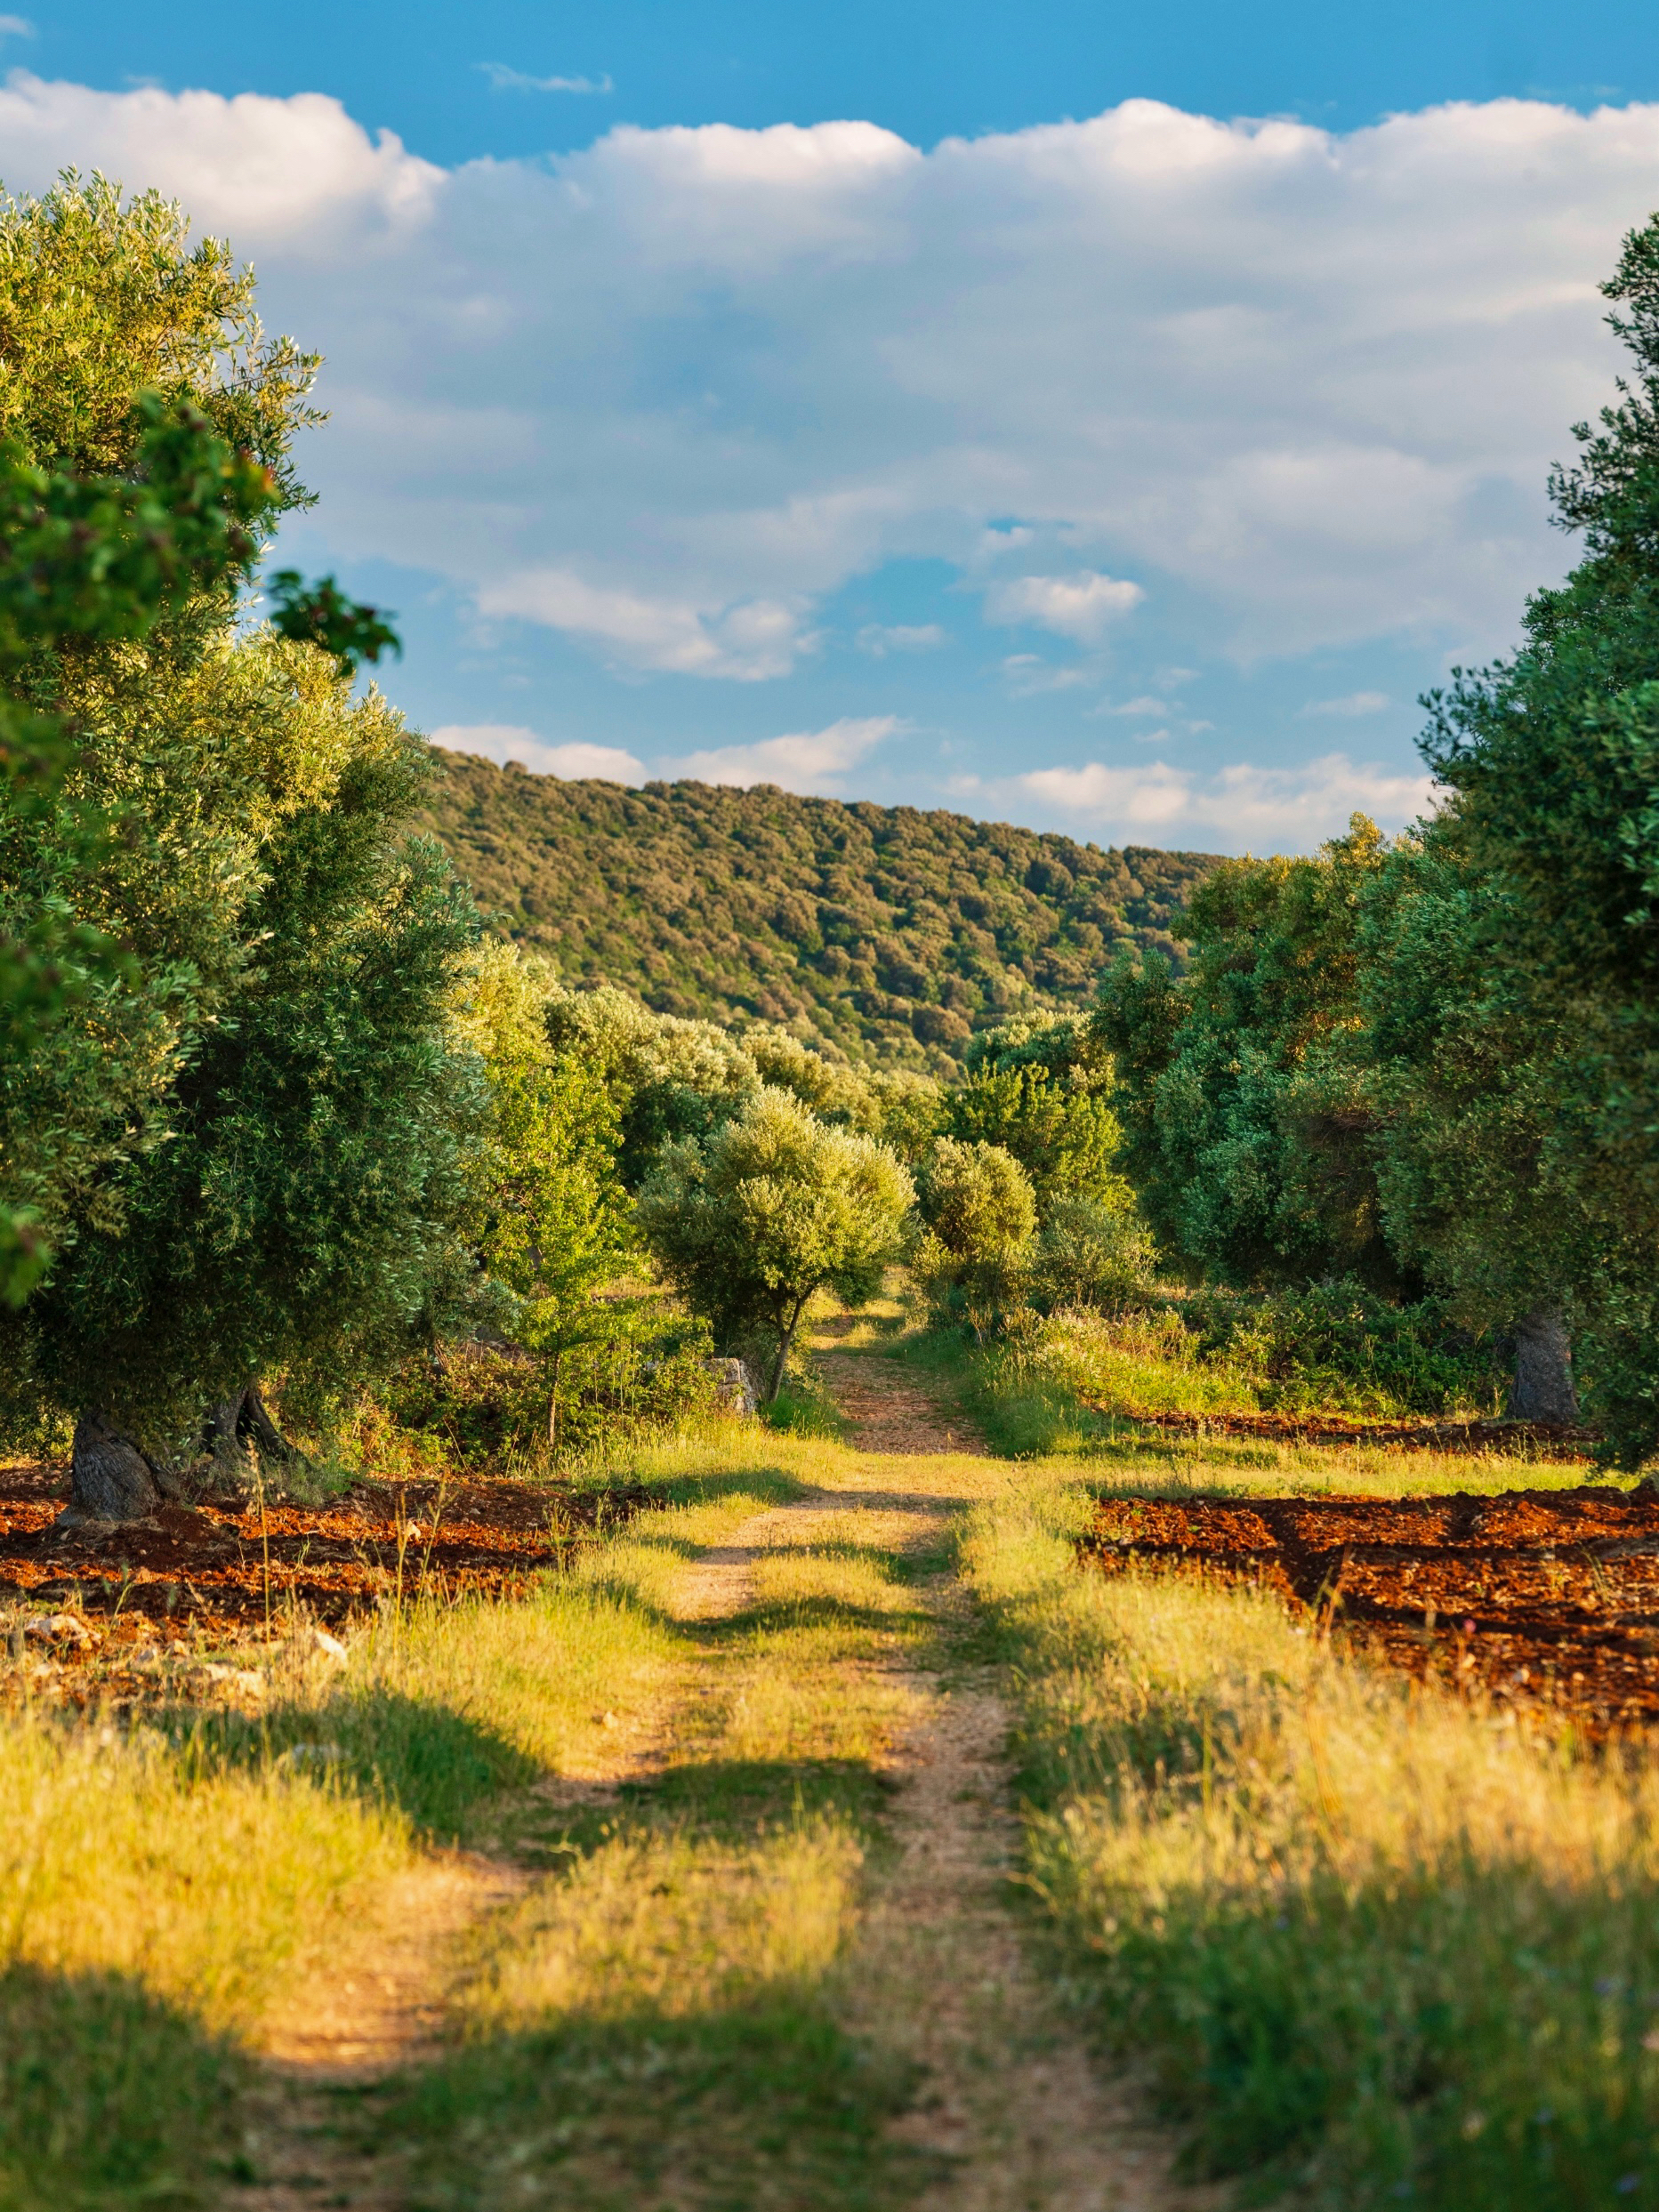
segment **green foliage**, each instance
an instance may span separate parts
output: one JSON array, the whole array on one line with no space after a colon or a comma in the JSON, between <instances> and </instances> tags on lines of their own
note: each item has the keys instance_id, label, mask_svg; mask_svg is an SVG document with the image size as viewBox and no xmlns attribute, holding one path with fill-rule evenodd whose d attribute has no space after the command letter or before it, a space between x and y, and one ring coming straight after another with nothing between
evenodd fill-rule
<instances>
[{"instance_id":1,"label":"green foliage","mask_svg":"<svg viewBox=\"0 0 1659 2212\"><path fill-rule=\"evenodd\" d=\"M978 1420L996 1448L1018 1457L1099 1450L1146 1417L1161 1415L1329 1414L1365 1420L1492 1416L1501 1404L1508 1346L1501 1337L1472 1335L1442 1298L1400 1304L1352 1281L1252 1295L1219 1288L1172 1299L1141 1283L1115 1302L1056 1301L1046 1317L1028 1312L972 1362L967 1382Z\"/></svg>"},{"instance_id":2,"label":"green foliage","mask_svg":"<svg viewBox=\"0 0 1659 2212\"><path fill-rule=\"evenodd\" d=\"M144 425L134 409L134 394L151 390L170 406L187 401L200 408L224 443L272 473L280 507L310 503L293 472L290 450L295 430L323 419L307 401L318 357L302 354L287 337L267 338L255 311L254 271L236 264L226 243L210 237L190 246L189 223L176 205L150 191L123 202L119 187L96 174L86 183L68 172L40 198L0 199L0 327L6 332L6 374L0 384L0 431L38 463L91 477L131 471Z\"/></svg>"},{"instance_id":3,"label":"green foliage","mask_svg":"<svg viewBox=\"0 0 1659 2212\"><path fill-rule=\"evenodd\" d=\"M564 781L448 753L423 822L444 843L495 927L553 960L566 982L629 986L660 1011L746 1027L765 1020L856 1060L955 1074L973 1029L1037 1008L1085 1005L1101 961L1123 941L1172 953L1179 903L1210 864L1203 856L1111 850L953 815L686 783L633 791L596 781Z\"/></svg>"},{"instance_id":4,"label":"green foliage","mask_svg":"<svg viewBox=\"0 0 1659 2212\"><path fill-rule=\"evenodd\" d=\"M1248 1373L1258 1402L1264 1409L1287 1412L1343 1411L1359 1413L1444 1415L1458 1411L1495 1412L1504 1382L1502 1339L1476 1337L1462 1325L1444 1299L1428 1298L1406 1304L1384 1298L1352 1279L1254 1298L1214 1289L1184 1301L1183 1316L1198 1355Z\"/></svg>"},{"instance_id":5,"label":"green foliage","mask_svg":"<svg viewBox=\"0 0 1659 2212\"><path fill-rule=\"evenodd\" d=\"M1130 1197L1061 1194L1051 1200L1031 1258L1031 1295L1039 1308L1084 1307L1115 1313L1145 1303L1151 1294L1156 1259L1154 1246Z\"/></svg>"},{"instance_id":6,"label":"green foliage","mask_svg":"<svg viewBox=\"0 0 1659 2212\"><path fill-rule=\"evenodd\" d=\"M70 1408L97 1404L166 1451L187 1436L203 1408L266 1370L321 1364L339 1385L366 1371L465 1288L472 1271L455 1233L464 1199L460 1145L480 1110L476 1059L449 1041L447 1009L455 963L471 939L466 906L431 847L400 847L396 830L424 774L424 750L375 695L355 704L331 663L309 649L256 639L209 656L189 681L148 684L158 722L147 841L166 847L183 817L202 830L193 857L157 885L152 849L123 848L137 912L148 907L162 949L193 967L192 1020L166 1099L166 1138L125 1160L66 1235L57 1267L19 1320L12 1347L46 1395ZM125 720L105 725L114 756ZM116 915L125 885L106 887Z\"/></svg>"},{"instance_id":7,"label":"green foliage","mask_svg":"<svg viewBox=\"0 0 1659 2212\"><path fill-rule=\"evenodd\" d=\"M879 1138L906 1160L914 1160L930 1141L942 1106L937 1084L911 1071L857 1068L769 1025L754 1025L740 1036L713 1023L655 1013L628 992L610 986L576 992L550 983L544 1011L547 1034L558 1061L602 1082L618 1120L620 1174L626 1188L637 1189L664 1146L685 1136L705 1138L753 1099L765 1085L788 1092L824 1122Z\"/></svg>"},{"instance_id":8,"label":"green foliage","mask_svg":"<svg viewBox=\"0 0 1659 2212\"><path fill-rule=\"evenodd\" d=\"M1383 1040L1390 1106L1430 1142L1395 1168L1389 1204L1434 1268L1476 1300L1489 1297L1491 1271L1520 1276L1573 1315L1615 1462L1632 1467L1659 1444L1659 1131L1651 1107L1659 1066L1659 217L1630 237L1607 294L1622 310L1608 319L1633 354L1634 374L1595 430L1579 425L1580 462L1552 479L1559 520L1585 533L1585 556L1564 583L1529 602L1521 651L1436 697L1425 754L1456 797L1419 861L1408 861L1385 958L1407 1017ZM1440 1063L1464 1045L1478 1056L1484 1081L1448 1084ZM1450 1182L1493 1139L1479 1183L1452 1210Z\"/></svg>"},{"instance_id":9,"label":"green foliage","mask_svg":"<svg viewBox=\"0 0 1659 2212\"><path fill-rule=\"evenodd\" d=\"M23 704L74 729L74 751L0 820L0 930L44 913L68 949L44 1047L5 1063L0 1104L7 1207L28 1208L53 1272L0 1339L11 1393L116 1412L167 1453L189 1435L203 1407L266 1368L322 1362L340 1379L386 1352L469 1272L450 1226L462 1201L457 1146L474 1104L473 1060L449 1045L445 1009L452 967L474 927L435 847L403 847L399 831L426 773L426 751L375 695L354 704L337 660L265 635L237 637L232 589L263 517L302 500L286 461L312 365L257 328L250 278L212 241L191 252L179 213L150 196L128 204L98 179L0 210L0 308L9 334L1 415L12 443L11 558L0 563L0 591L16 644L42 646L41 624L72 623L18 671Z\"/></svg>"},{"instance_id":10,"label":"green foliage","mask_svg":"<svg viewBox=\"0 0 1659 2212\"><path fill-rule=\"evenodd\" d=\"M863 1304L878 1290L885 1265L897 1257L902 1224L913 1196L911 1179L893 1154L867 1137L827 1128L785 1092L765 1088L705 1141L690 1136L667 1145L640 1195L638 1215L641 1230L663 1271L697 1312L708 1319L722 1346L761 1333L774 1349L767 1399L776 1396L800 1317L813 1292L826 1286L850 1307Z\"/></svg>"},{"instance_id":11,"label":"green foliage","mask_svg":"<svg viewBox=\"0 0 1659 2212\"><path fill-rule=\"evenodd\" d=\"M75 873L95 865L112 827L95 809L64 808L63 784L73 758L71 735L60 716L0 691L0 1060L8 1073L0 1081L0 1300L15 1305L44 1270L71 1195L117 1155L151 1102L154 1042L141 1016L129 1056L97 1014L133 982L137 963L76 912L68 893ZM141 427L132 478L85 478L31 464L15 443L0 444L0 686L28 688L31 664L55 651L141 637L193 597L235 575L254 549L250 528L270 506L274 488L265 471L230 452L191 406L167 411L151 393L135 403ZM35 1080L55 1059L59 1105L67 1105L64 1058L97 1102L63 1117L40 1112ZM43 843L57 845L60 866L44 878L28 865ZM128 1128L117 1135L109 1126L125 1107Z\"/></svg>"},{"instance_id":12,"label":"green foliage","mask_svg":"<svg viewBox=\"0 0 1659 2212\"><path fill-rule=\"evenodd\" d=\"M1160 1240L1192 1265L1241 1284L1352 1271L1385 1283L1398 1278L1380 1221L1365 1106L1351 1074L1348 1037L1357 1027L1361 905L1382 863L1383 843L1373 825L1357 815L1346 837L1331 841L1317 858L1223 861L1194 895L1188 922L1193 965L1182 980L1161 959L1123 956L1104 985L1096 1018L1098 1037L1115 1056L1123 1137L1121 1161Z\"/></svg>"},{"instance_id":13,"label":"green foliage","mask_svg":"<svg viewBox=\"0 0 1659 2212\"><path fill-rule=\"evenodd\" d=\"M377 608L348 600L331 575L309 586L297 570L283 569L270 578L270 624L276 634L295 642L310 644L334 658L343 673L355 672L362 662L377 663L383 652L401 653L399 636Z\"/></svg>"},{"instance_id":14,"label":"green foliage","mask_svg":"<svg viewBox=\"0 0 1659 2212\"><path fill-rule=\"evenodd\" d=\"M1037 1209L1030 1179L1010 1151L991 1143L938 1138L922 1168L918 1202L925 1230L911 1255L911 1272L937 1326L964 1319L981 1339L1023 1297Z\"/></svg>"},{"instance_id":15,"label":"green foliage","mask_svg":"<svg viewBox=\"0 0 1659 2212\"><path fill-rule=\"evenodd\" d=\"M478 1248L491 1282L510 1294L512 1308L503 1322L514 1341L540 1358L550 1447L557 1439L561 1371L567 1355L616 1345L629 1334L634 1306L599 1296L622 1272L633 1250L631 1215L615 1169L619 1131L612 1100L597 1070L573 1057L556 1063L544 1022L552 979L530 967L511 946L496 942L481 948L457 988L462 1034L485 1060L489 1107L483 1138L468 1160Z\"/></svg>"}]
</instances>

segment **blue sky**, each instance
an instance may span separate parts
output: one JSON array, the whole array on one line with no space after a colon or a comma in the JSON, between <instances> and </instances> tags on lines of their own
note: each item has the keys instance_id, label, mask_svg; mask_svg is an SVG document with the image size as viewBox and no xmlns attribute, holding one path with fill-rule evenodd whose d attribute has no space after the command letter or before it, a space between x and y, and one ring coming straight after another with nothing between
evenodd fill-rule
<instances>
[{"instance_id":1,"label":"blue sky","mask_svg":"<svg viewBox=\"0 0 1659 2212\"><path fill-rule=\"evenodd\" d=\"M1297 8L926 5L287 8L277 17L177 3L162 12L86 4L6 19L0 176L32 189L68 161L172 192L258 263L268 318L329 356L303 469L323 497L283 550L397 608L409 648L388 687L424 728L552 772L711 776L1010 816L1103 840L1293 850L1333 832L1357 804L1397 824L1422 804L1415 696L1512 640L1524 592L1569 557L1545 516L1543 476L1617 369L1595 290L1625 229L1659 204L1658 15L1629 5Z\"/></svg>"}]
</instances>

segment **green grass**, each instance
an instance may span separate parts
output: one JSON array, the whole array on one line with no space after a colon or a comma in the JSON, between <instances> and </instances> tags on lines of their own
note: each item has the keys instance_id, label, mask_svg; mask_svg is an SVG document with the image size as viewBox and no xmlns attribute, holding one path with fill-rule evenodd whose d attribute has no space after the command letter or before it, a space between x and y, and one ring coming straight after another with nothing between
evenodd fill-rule
<instances>
[{"instance_id":1,"label":"green grass","mask_svg":"<svg viewBox=\"0 0 1659 2212\"><path fill-rule=\"evenodd\" d=\"M1659 1772L1647 1756L1597 1759L1344 1662L1270 1599L1181 1577L1076 1573L1067 1539L1087 1508L1079 1487L1051 1475L976 1516L964 1560L1019 1690L1029 1824L1027 1876L1048 1916L1041 1941L1103 2044L1151 2065L1163 2109L1182 2127L1192 2171L1236 2180L1244 2201L1541 2212L1567 2206L1659 2202Z\"/></svg>"}]
</instances>

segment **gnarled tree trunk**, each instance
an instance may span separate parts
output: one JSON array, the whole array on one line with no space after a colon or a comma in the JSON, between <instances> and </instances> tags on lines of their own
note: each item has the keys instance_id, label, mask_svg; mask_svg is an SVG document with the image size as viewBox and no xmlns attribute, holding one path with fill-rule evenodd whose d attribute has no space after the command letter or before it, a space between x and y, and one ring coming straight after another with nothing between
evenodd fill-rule
<instances>
[{"instance_id":1,"label":"gnarled tree trunk","mask_svg":"<svg viewBox=\"0 0 1659 2212\"><path fill-rule=\"evenodd\" d=\"M1511 1419L1571 1425L1578 1422L1579 1412L1572 1371L1570 1343L1564 1314L1558 1307L1539 1307L1521 1317L1515 1325L1515 1375L1507 1412Z\"/></svg>"},{"instance_id":2,"label":"gnarled tree trunk","mask_svg":"<svg viewBox=\"0 0 1659 2212\"><path fill-rule=\"evenodd\" d=\"M213 1461L213 1479L239 1489L247 1487L249 1479L248 1451L255 1451L261 1459L286 1465L302 1456L279 1431L265 1406L256 1383L250 1383L236 1395L213 1407L205 1424L203 1443Z\"/></svg>"},{"instance_id":3,"label":"gnarled tree trunk","mask_svg":"<svg viewBox=\"0 0 1659 2212\"><path fill-rule=\"evenodd\" d=\"M166 1493L156 1467L141 1447L97 1411L87 1411L78 1418L73 1441L71 1502L65 1519L117 1523L144 1518L154 1511Z\"/></svg>"}]
</instances>

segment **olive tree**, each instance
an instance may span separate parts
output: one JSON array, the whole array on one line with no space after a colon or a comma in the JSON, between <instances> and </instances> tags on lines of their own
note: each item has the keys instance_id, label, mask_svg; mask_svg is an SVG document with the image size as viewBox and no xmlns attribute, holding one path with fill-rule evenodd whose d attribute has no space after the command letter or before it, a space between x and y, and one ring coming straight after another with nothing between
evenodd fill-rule
<instances>
[{"instance_id":1,"label":"olive tree","mask_svg":"<svg viewBox=\"0 0 1659 2212\"><path fill-rule=\"evenodd\" d=\"M43 1051L5 1072L0 1120L24 1169L24 1198L50 1207L51 1267L0 1327L0 1377L10 1397L65 1409L77 1419L73 1508L107 1518L149 1510L202 1440L203 1423L258 1426L257 1379L279 1365L347 1379L467 1287L460 1152L481 1092L476 1058L454 1039L447 1015L451 978L477 925L438 849L405 838L427 773L427 749L376 694L352 697L353 664L389 641L385 625L326 585L309 594L285 576L271 630L244 636L236 596L246 560L201 575L149 625L62 635L23 671L22 696L74 732L73 755L39 806L7 811L0 841L0 898L8 915L53 908L68 929L120 947L120 961L71 997ZM0 208L0 314L9 335L0 424L31 466L85 481L141 477L154 403L194 409L262 476L269 515L304 500L287 460L313 365L286 340L266 341L253 311L252 280L214 241L193 247L179 211L150 195L131 203L97 179Z\"/></svg>"},{"instance_id":2,"label":"olive tree","mask_svg":"<svg viewBox=\"0 0 1659 2212\"><path fill-rule=\"evenodd\" d=\"M827 1127L790 1094L768 1087L706 1138L689 1137L666 1146L639 1197L638 1219L644 1237L664 1275L727 1345L760 1334L772 1347L765 1401L776 1398L802 1314L815 1291L827 1288L855 1307L875 1294L886 1266L900 1253L904 1222L914 1194L910 1178L891 1152L867 1136Z\"/></svg>"},{"instance_id":3,"label":"olive tree","mask_svg":"<svg viewBox=\"0 0 1659 2212\"><path fill-rule=\"evenodd\" d=\"M912 1254L911 1271L936 1321L964 1316L980 1338L1021 1297L1037 1219L1035 1195L1026 1170L1008 1150L992 1144L945 1138L936 1140L920 1177L919 1209L925 1228Z\"/></svg>"}]
</instances>

